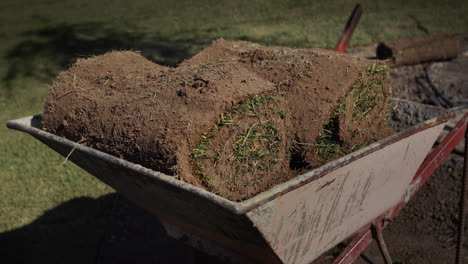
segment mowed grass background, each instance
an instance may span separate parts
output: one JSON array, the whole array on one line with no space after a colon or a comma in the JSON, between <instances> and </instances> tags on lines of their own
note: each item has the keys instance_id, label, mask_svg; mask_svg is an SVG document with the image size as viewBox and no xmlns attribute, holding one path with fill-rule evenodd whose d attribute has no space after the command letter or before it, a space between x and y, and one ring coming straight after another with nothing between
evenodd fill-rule
<instances>
[{"instance_id":1,"label":"mowed grass background","mask_svg":"<svg viewBox=\"0 0 468 264\"><path fill-rule=\"evenodd\" d=\"M104 53L108 51L129 49L141 51L144 56L158 63L172 66L193 55L219 37L231 40L248 40L267 45L279 45L309 48L316 47L329 49L333 48L356 2L331 0L313 1L240 1L187 1L165 0L158 1L50 0L46 1L2 0L0 4L0 139L0 231L4 237L19 240L29 237L27 243L40 243L47 240L48 234L59 224L64 230L71 226L77 230L73 235L89 232L89 241L96 241L102 232L93 232L103 228L101 212L110 206L102 196L114 191L69 162L60 167L64 159L28 135L5 129L5 121L43 112L42 106L49 87L58 73L71 65L76 59ZM368 0L360 1L365 11L351 41L351 46L364 45L377 41L424 35L442 32L468 32L468 1L463 0L457 1L379 1ZM70 210L53 210L77 203L81 205ZM92 255L93 249L88 247L88 253ZM90 259L82 257L78 263ZM40 237L31 242L31 237Z\"/></svg>"}]
</instances>

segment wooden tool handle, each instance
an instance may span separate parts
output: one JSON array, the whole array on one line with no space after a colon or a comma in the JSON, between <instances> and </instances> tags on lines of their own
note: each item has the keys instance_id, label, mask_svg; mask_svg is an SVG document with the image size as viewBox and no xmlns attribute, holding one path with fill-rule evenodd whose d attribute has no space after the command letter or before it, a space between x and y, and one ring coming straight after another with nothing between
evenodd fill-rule
<instances>
[{"instance_id":1,"label":"wooden tool handle","mask_svg":"<svg viewBox=\"0 0 468 264\"><path fill-rule=\"evenodd\" d=\"M362 14L362 8L360 4L357 4L353 10L351 15L347 22L347 23L341 36L339 40L336 45L334 50L341 53L345 53L345 49L346 49L353 33L357 25Z\"/></svg>"}]
</instances>

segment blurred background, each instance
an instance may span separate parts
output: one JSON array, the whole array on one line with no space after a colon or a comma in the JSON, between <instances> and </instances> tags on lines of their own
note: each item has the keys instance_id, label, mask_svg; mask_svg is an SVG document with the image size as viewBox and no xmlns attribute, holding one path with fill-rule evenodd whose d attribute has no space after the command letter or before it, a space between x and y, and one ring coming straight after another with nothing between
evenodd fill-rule
<instances>
[{"instance_id":1,"label":"blurred background","mask_svg":"<svg viewBox=\"0 0 468 264\"><path fill-rule=\"evenodd\" d=\"M309 1L271 1L247 0L227 1L139 0L133 1L111 0L1 0L0 5L0 130L0 254L0 263L11 263L2 261L2 256L13 263L30 262L27 253L38 263L94 263L107 227L106 221L115 198L114 191L69 162L62 165L63 158L28 135L5 129L5 121L43 112L43 103L49 87L59 72L66 69L78 59L101 54L113 50L135 50L156 63L173 66L197 53L219 37L229 40L247 40L266 45L277 45L295 47L333 49L356 2L331 0ZM364 13L353 35L350 46L362 46L378 41L420 36L443 32L468 33L468 0L440 1L379 1L360 1Z\"/></svg>"}]
</instances>

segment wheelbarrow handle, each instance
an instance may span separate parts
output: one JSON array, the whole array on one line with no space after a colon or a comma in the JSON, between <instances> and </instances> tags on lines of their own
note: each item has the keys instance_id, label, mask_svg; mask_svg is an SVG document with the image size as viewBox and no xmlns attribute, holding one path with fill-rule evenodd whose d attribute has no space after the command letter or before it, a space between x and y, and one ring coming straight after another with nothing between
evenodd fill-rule
<instances>
[{"instance_id":1,"label":"wheelbarrow handle","mask_svg":"<svg viewBox=\"0 0 468 264\"><path fill-rule=\"evenodd\" d=\"M345 51L348 45L352 35L357 25L362 14L362 8L360 4L357 4L354 8L351 15L348 20L343 32L342 33L335 47L334 51L342 53L345 53Z\"/></svg>"}]
</instances>

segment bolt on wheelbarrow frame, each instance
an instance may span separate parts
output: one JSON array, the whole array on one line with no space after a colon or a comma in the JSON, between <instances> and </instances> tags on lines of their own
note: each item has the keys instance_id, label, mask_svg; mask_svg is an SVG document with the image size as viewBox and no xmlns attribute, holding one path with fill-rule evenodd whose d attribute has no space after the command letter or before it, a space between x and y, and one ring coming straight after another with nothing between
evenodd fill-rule
<instances>
[{"instance_id":1,"label":"bolt on wheelbarrow frame","mask_svg":"<svg viewBox=\"0 0 468 264\"><path fill-rule=\"evenodd\" d=\"M398 207L413 189L420 188L412 180L447 121L455 115L446 113L393 135L274 187L247 200L239 202L230 201L207 191L163 174L49 133L41 129L41 116L33 116L7 122L7 127L28 133L81 167L148 211L159 217L170 235L211 254L227 256L234 262L242 257L252 261L268 263L309 263L326 251L367 226L375 219ZM403 105L403 100L396 103Z\"/></svg>"}]
</instances>

